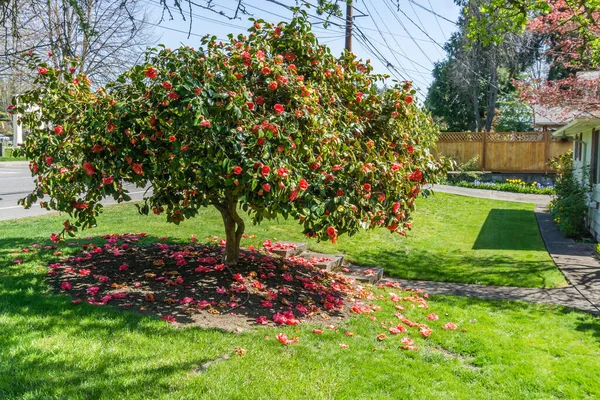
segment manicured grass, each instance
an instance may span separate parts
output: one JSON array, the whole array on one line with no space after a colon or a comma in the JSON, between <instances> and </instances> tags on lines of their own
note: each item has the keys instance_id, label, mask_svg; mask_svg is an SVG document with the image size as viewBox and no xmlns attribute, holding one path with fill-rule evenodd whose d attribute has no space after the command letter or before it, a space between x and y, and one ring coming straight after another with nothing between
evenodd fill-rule
<instances>
[{"instance_id":1,"label":"manicured grass","mask_svg":"<svg viewBox=\"0 0 600 400\"><path fill-rule=\"evenodd\" d=\"M374 300L382 309L374 314L378 321L373 321L366 315L358 315L340 324L336 332L325 328L322 336L311 333L311 326L258 328L234 334L214 329L174 328L165 322L112 308L70 303L70 297L49 292L44 279L46 268L38 268L55 259L51 252L11 253L33 243L27 232L3 223L0 237L0 399L133 399L160 398L303 399L362 398L385 399L421 398L597 398L600 394L597 377L600 372L600 321L589 314L548 306L511 302L497 302L438 296L429 299L430 310L408 307L403 313L412 320L428 324L434 331L428 339L421 338L414 327L405 334L392 337L380 324L384 321L399 321L393 315L396 311L390 301ZM299 344L284 347L272 338L280 332L299 337ZM401 336L413 337L419 351L407 351L399 349ZM201 364L228 356L201 372L193 373ZM449 321L458 325L458 331L444 331L440 327ZM441 318L437 321L426 321L423 315L435 311ZM244 348L248 353L241 358L233 353L235 348ZM375 336L386 332L389 338L379 343ZM24 259L24 264L14 265L11 261L17 257ZM389 298L388 292L399 290L388 289L377 292ZM77 249L65 247L61 250L67 255ZM354 337L345 336L346 331L355 332Z\"/></svg>"},{"instance_id":2,"label":"manicured grass","mask_svg":"<svg viewBox=\"0 0 600 400\"><path fill-rule=\"evenodd\" d=\"M600 396L597 377L600 372L600 319L591 315L558 307L511 302L494 302L455 297L431 296L428 310L407 306L404 315L418 322L429 324L434 333L425 340L412 327L408 334L391 336L380 322L397 320L393 302L373 299L373 303L382 306L374 322L366 315L358 315L342 323L336 331L325 329L323 335L313 335L311 326L263 328L236 333L200 328L174 328L165 322L112 308L70 303L70 296L51 293L45 281L46 264L57 259L50 250L21 253L21 249L34 243L48 244L49 232L57 229L64 217L46 217L0 222L0 399L62 399L229 398L236 399L309 398L313 399L352 398L400 399L407 398L595 398ZM485 224L507 223L493 208L510 215L530 213L529 207L442 195L433 198L420 201L416 225L428 220L431 226L416 229L413 238L403 239L407 247L429 242L427 247L417 251L424 255L433 250L441 260L444 241L450 242L452 226L463 216L461 239L469 243L455 252L497 251L509 259L514 252L536 252L523 239L506 242L497 239L502 232L477 235ZM187 241L193 231L200 238L222 234L216 214L209 212L179 228L162 223L161 219L136 217L132 205L110 208L90 235L97 236L107 232L146 231L150 243L165 235ZM288 224L280 226L267 225L249 230L260 237L247 242L256 244L265 236L285 238L298 235ZM299 337L300 343L285 347L272 338L280 332ZM399 349L401 336L413 337L419 351L407 351ZM364 236L362 240L381 245L395 236ZM212 364L204 372L192 373L201 364L225 356L231 357ZM388 248L371 250L381 260L394 260L385 254L394 242ZM525 250L476 250L471 248L514 247L518 244ZM452 320L460 329L446 332L440 326ZM438 321L426 321L423 316L432 311L441 316ZM236 347L248 350L244 358L233 354ZM77 247L63 246L63 255L78 251ZM387 333L389 338L379 343L375 335ZM388 299L393 288L377 291ZM355 246L368 247L358 239L352 239ZM355 337L344 336L345 331L355 332ZM12 264L17 258L25 260L22 264ZM347 349L339 348L340 343L351 346Z\"/></svg>"},{"instance_id":3,"label":"manicured grass","mask_svg":"<svg viewBox=\"0 0 600 400\"><path fill-rule=\"evenodd\" d=\"M0 162L9 161L24 161L27 159L20 157L0 157Z\"/></svg>"},{"instance_id":4,"label":"manicured grass","mask_svg":"<svg viewBox=\"0 0 600 400\"><path fill-rule=\"evenodd\" d=\"M496 285L528 287L557 287L566 283L546 251L538 229L532 205L464 197L440 193L425 199L418 199L413 230L405 238L384 229L362 232L352 238L342 237L336 245L326 242L318 243L303 236L299 225L293 220L266 221L258 227L247 223L247 232L258 237L253 240L243 240L243 246L259 245L267 238L308 242L312 249L328 253L341 253L350 261L361 265L384 267L387 275L409 279L473 283ZM201 239L213 235L223 238L224 234L220 215L213 208L204 210L197 218L183 223L179 226L164 223L164 217L138 215L133 205L107 207L107 212L100 217L97 229L88 232L92 234L140 232L160 232L165 236L187 240L194 232ZM50 233L60 229L64 218L45 217L37 219L28 219L0 223L0 231L9 227L37 236L49 237Z\"/></svg>"}]
</instances>

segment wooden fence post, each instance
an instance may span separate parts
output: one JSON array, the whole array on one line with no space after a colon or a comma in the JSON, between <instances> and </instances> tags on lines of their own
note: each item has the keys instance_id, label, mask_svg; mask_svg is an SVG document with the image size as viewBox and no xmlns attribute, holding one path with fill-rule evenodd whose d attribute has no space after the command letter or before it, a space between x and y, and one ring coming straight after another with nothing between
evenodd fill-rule
<instances>
[{"instance_id":1,"label":"wooden fence post","mask_svg":"<svg viewBox=\"0 0 600 400\"><path fill-rule=\"evenodd\" d=\"M481 165L482 171L485 171L486 167L486 162L487 142L487 132L484 130L482 133L483 137L482 146L482 161Z\"/></svg>"},{"instance_id":2,"label":"wooden fence post","mask_svg":"<svg viewBox=\"0 0 600 400\"><path fill-rule=\"evenodd\" d=\"M550 156L550 148L551 140L550 142L551 132L547 131L544 132L545 138L544 136L545 142L544 169L544 173L547 174L548 172L548 164Z\"/></svg>"}]
</instances>

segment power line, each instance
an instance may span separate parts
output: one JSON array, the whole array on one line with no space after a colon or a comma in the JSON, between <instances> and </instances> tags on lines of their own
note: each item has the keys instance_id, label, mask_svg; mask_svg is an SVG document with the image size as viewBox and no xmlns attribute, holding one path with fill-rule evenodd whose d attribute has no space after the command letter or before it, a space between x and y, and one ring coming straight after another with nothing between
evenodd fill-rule
<instances>
[{"instance_id":1,"label":"power line","mask_svg":"<svg viewBox=\"0 0 600 400\"><path fill-rule=\"evenodd\" d=\"M384 41L387 48L390 49L390 47L385 37L379 28L372 14L367 6L366 1L368 0L365 0L364 5L366 10L377 29L380 35ZM399 65L400 68L404 70L405 73L408 77L408 72L404 69L401 63L395 55L393 52L392 55L396 61ZM383 22L385 27L387 28L384 21L382 19L382 23ZM369 5L370 3L372 7L372 3L369 0Z\"/></svg>"},{"instance_id":2,"label":"power line","mask_svg":"<svg viewBox=\"0 0 600 400\"><path fill-rule=\"evenodd\" d=\"M386 0L383 0L384 3L393 15L403 29L409 36L413 42L418 48L425 57L430 63L434 64L434 62L416 41L410 32L403 23L398 16L390 6Z\"/></svg>"},{"instance_id":3,"label":"power line","mask_svg":"<svg viewBox=\"0 0 600 400\"><path fill-rule=\"evenodd\" d=\"M400 68L403 69L406 75L411 76L404 68L401 62L396 56L396 52L393 52L385 37L379 28L378 25L370 12L368 7L366 1L368 1L371 6L375 11L377 15L382 22L386 30L389 32L389 28L383 19L380 15L377 10L370 1L371 0L365 0L364 5L379 33L385 43L385 45L391 53L394 58L399 65ZM400 45L397 41L395 37L392 37L398 48L404 53L404 51ZM426 82L427 78L423 74L419 72L419 74ZM404 55L407 60L408 58L405 53ZM418 91L419 87L415 86ZM410 79L410 80L414 81L414 79Z\"/></svg>"},{"instance_id":4,"label":"power line","mask_svg":"<svg viewBox=\"0 0 600 400\"><path fill-rule=\"evenodd\" d=\"M436 17L436 21L438 17L454 25L458 26L458 23L447 18L442 15L438 14L437 12L433 11L433 7L431 4L430 0L428 0L431 9L429 9L425 7L417 2L413 0L408 0L410 4L411 3L434 15Z\"/></svg>"},{"instance_id":5,"label":"power line","mask_svg":"<svg viewBox=\"0 0 600 400\"><path fill-rule=\"evenodd\" d=\"M421 20L414 7L413 6L413 2L409 0L409 4L419 23L424 29L425 27L425 26ZM437 47L436 48L436 49L441 56L444 57L444 53L443 55Z\"/></svg>"},{"instance_id":6,"label":"power line","mask_svg":"<svg viewBox=\"0 0 600 400\"><path fill-rule=\"evenodd\" d=\"M434 14L435 18L435 19L445 41L447 41L447 38L442 28L437 14ZM433 7L430 0L428 0L428 3L431 8L433 8Z\"/></svg>"},{"instance_id":7,"label":"power line","mask_svg":"<svg viewBox=\"0 0 600 400\"><path fill-rule=\"evenodd\" d=\"M358 42L369 52L375 56L378 60L384 64L386 68L398 81L400 80L394 72L398 73L403 80L408 80L402 77L402 75L396 66L386 59L386 58L379 50L362 31L361 28L355 25L355 28L359 35L356 37ZM414 88L418 91L425 97L425 93L418 88Z\"/></svg>"}]
</instances>

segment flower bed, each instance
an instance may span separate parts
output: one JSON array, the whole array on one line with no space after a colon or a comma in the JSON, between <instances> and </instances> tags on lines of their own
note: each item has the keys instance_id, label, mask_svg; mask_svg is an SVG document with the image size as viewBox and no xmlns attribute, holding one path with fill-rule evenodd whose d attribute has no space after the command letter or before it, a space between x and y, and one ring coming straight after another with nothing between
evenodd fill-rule
<instances>
[{"instance_id":1,"label":"flower bed","mask_svg":"<svg viewBox=\"0 0 600 400\"><path fill-rule=\"evenodd\" d=\"M519 193L552 195L555 194L553 183L545 184L534 182L529 184L519 179L506 179L506 182L484 182L476 180L472 182L462 181L448 183L454 186L481 189L485 189L502 191Z\"/></svg>"}]
</instances>

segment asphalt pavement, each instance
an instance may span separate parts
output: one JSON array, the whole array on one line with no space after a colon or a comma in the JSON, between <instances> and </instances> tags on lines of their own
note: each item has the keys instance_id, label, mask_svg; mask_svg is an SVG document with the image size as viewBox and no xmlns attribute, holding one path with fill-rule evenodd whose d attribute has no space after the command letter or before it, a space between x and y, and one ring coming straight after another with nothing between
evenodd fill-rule
<instances>
[{"instance_id":1,"label":"asphalt pavement","mask_svg":"<svg viewBox=\"0 0 600 400\"><path fill-rule=\"evenodd\" d=\"M0 220L4 220L34 216L50 213L50 211L43 209L37 204L33 205L30 209L25 209L21 206L17 204L18 200L24 197L34 189L34 181L28 166L28 162L0 162ZM133 201L142 200L145 190L133 186L129 187L126 186ZM101 203L106 204L115 204L115 200L107 199Z\"/></svg>"}]
</instances>

